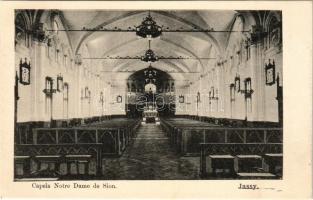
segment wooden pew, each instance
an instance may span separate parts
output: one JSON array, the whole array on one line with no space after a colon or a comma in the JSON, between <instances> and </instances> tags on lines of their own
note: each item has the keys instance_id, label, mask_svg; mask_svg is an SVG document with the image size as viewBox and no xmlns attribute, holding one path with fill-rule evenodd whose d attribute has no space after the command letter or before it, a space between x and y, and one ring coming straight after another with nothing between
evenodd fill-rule
<instances>
[{"instance_id":1,"label":"wooden pew","mask_svg":"<svg viewBox=\"0 0 313 200\"><path fill-rule=\"evenodd\" d=\"M234 177L235 173L235 170L234 165L235 167L234 160L234 156L225 154L227 155L209 155L207 156L206 173L215 178L221 178Z\"/></svg>"},{"instance_id":2,"label":"wooden pew","mask_svg":"<svg viewBox=\"0 0 313 200\"><path fill-rule=\"evenodd\" d=\"M169 118L171 119L162 119L161 121L161 125L162 129L166 132L166 134L169 138L171 144L175 149L176 152L180 154L185 155L183 148L184 139L182 133L184 129L197 128L204 128L217 127L217 125L205 122L201 122L193 120L181 118L176 119Z\"/></svg>"},{"instance_id":3,"label":"wooden pew","mask_svg":"<svg viewBox=\"0 0 313 200\"><path fill-rule=\"evenodd\" d=\"M84 171L83 175L89 175L89 164L92 157L92 155L65 155L64 161L66 162L67 168L67 175L72 175L71 170L71 164L74 164L76 168L76 174L79 175L79 164L83 164L84 167Z\"/></svg>"},{"instance_id":4,"label":"wooden pew","mask_svg":"<svg viewBox=\"0 0 313 200\"><path fill-rule=\"evenodd\" d=\"M281 153L268 153L263 156L263 168L268 172L274 174L278 177L281 178L282 176L282 170L283 164L282 166L283 158L283 154Z\"/></svg>"},{"instance_id":5,"label":"wooden pew","mask_svg":"<svg viewBox=\"0 0 313 200\"><path fill-rule=\"evenodd\" d=\"M276 143L282 141L282 128L227 128L208 123L203 123L199 122L194 124L189 119L187 124L184 120L176 120L180 123L174 122L175 120L168 120L161 119L161 125L169 138L171 144L174 148L176 152L182 156L198 156L200 152L200 143L220 143L224 142L243 143L256 143L269 142Z\"/></svg>"},{"instance_id":6,"label":"wooden pew","mask_svg":"<svg viewBox=\"0 0 313 200\"><path fill-rule=\"evenodd\" d=\"M31 172L30 171L30 156L26 156L23 155L19 156L14 156L14 163L15 167L14 168L14 174L15 178L20 177L25 177L29 176ZM20 166L21 172L21 174L18 169Z\"/></svg>"},{"instance_id":7,"label":"wooden pew","mask_svg":"<svg viewBox=\"0 0 313 200\"><path fill-rule=\"evenodd\" d=\"M128 120L130 121L124 120L113 120L115 123L95 123L90 127L82 126L78 127L56 128L39 128L33 129L31 137L32 137L31 143L17 143L15 146L15 156L27 156L32 160L42 163L49 163L50 167L54 165L53 171L58 172L59 165L58 160L67 159L65 162L69 162L73 161L87 165L89 165L89 160L93 158L96 160L96 175L101 175L102 171L102 159L106 156L120 156L125 149L140 124L140 120ZM86 155L89 159L83 159ZM71 158L67 155L72 155L72 158ZM23 163L24 165L24 161L19 161Z\"/></svg>"},{"instance_id":8,"label":"wooden pew","mask_svg":"<svg viewBox=\"0 0 313 200\"><path fill-rule=\"evenodd\" d=\"M234 156L234 170L237 174L237 178L246 178L248 179L252 177L254 178L258 177L258 173L260 173L260 178L264 178L266 174L263 173L268 173L269 176L267 178L277 177L271 173L261 169L263 165L262 159L265 154L274 153L282 153L282 143L201 143L200 164L200 176L205 178L211 175L208 169L211 168L210 164L212 163L208 162L208 157L225 155L225 153L230 156Z\"/></svg>"},{"instance_id":9,"label":"wooden pew","mask_svg":"<svg viewBox=\"0 0 313 200\"><path fill-rule=\"evenodd\" d=\"M59 176L59 172L61 159L61 155L36 155L35 154L34 159L37 164L37 170L31 174L35 176L48 177L57 177ZM46 165L47 163L47 167L46 169L43 167L45 163Z\"/></svg>"}]
</instances>

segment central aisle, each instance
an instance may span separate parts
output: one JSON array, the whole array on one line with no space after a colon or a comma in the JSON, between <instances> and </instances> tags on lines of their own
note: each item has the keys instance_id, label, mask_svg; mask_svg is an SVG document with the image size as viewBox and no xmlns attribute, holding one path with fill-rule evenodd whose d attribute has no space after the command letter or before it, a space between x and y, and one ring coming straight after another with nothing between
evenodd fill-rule
<instances>
[{"instance_id":1,"label":"central aisle","mask_svg":"<svg viewBox=\"0 0 313 200\"><path fill-rule=\"evenodd\" d=\"M168 140L160 127L154 124L149 124L145 125L141 125L138 130L137 137L133 139L133 143L127 148L122 157L118 158L110 158L104 160L104 178L111 180L178 180L199 179L198 175L199 163L199 157L180 157L176 155L170 147Z\"/></svg>"}]
</instances>

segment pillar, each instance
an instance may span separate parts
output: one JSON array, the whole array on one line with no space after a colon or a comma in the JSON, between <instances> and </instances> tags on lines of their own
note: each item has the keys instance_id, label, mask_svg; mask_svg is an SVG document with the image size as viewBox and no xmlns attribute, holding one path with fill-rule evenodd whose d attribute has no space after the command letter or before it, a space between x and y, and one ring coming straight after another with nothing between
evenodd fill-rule
<instances>
[{"instance_id":1,"label":"pillar","mask_svg":"<svg viewBox=\"0 0 313 200\"><path fill-rule=\"evenodd\" d=\"M31 121L45 121L51 117L49 116L45 116L45 96L42 91L43 91L44 87L43 82L44 84L44 78L42 75L42 71L44 66L46 65L45 60L45 43L37 41L33 40L35 41L32 41L32 45L30 54L31 58L31 72L30 76L31 84L31 106L30 104L31 110ZM52 109L51 112L53 111Z\"/></svg>"}]
</instances>

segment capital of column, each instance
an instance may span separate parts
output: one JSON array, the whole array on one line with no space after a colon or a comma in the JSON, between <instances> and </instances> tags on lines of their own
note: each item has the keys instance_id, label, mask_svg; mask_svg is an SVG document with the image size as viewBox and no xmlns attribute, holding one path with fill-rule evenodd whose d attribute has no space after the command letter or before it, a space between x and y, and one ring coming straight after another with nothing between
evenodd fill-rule
<instances>
[{"instance_id":1,"label":"capital of column","mask_svg":"<svg viewBox=\"0 0 313 200\"><path fill-rule=\"evenodd\" d=\"M252 26L252 30L251 32L246 34L246 42L245 40L246 46L251 46L249 45L253 46L264 41L262 40L267 36L267 32L265 32L263 27L260 25L254 25Z\"/></svg>"},{"instance_id":2,"label":"capital of column","mask_svg":"<svg viewBox=\"0 0 313 200\"><path fill-rule=\"evenodd\" d=\"M48 40L50 37L49 33L46 30L45 32L45 28L46 24L44 23L38 23L34 25L32 29L28 31L32 36L33 41L36 41L40 43L44 43L48 42Z\"/></svg>"}]
</instances>

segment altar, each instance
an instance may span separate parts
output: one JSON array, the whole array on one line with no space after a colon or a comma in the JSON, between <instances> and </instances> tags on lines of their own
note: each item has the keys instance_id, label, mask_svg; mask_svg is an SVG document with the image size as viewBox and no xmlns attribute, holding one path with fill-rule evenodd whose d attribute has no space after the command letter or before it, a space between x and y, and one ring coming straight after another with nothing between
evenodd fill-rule
<instances>
[{"instance_id":1,"label":"altar","mask_svg":"<svg viewBox=\"0 0 313 200\"><path fill-rule=\"evenodd\" d=\"M143 115L143 119L142 124L153 123L157 124L158 125L160 124L160 120L159 119L157 110L155 106L150 105L145 107L144 108Z\"/></svg>"}]
</instances>

